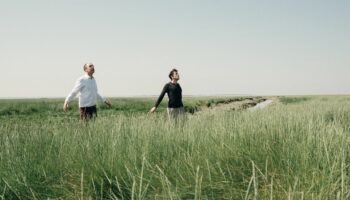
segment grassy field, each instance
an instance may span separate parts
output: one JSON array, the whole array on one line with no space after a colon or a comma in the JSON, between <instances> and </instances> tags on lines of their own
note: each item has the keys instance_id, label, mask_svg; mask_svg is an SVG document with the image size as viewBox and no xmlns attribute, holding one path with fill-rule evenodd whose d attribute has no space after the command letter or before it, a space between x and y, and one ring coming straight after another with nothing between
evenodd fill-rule
<instances>
[{"instance_id":1,"label":"grassy field","mask_svg":"<svg viewBox=\"0 0 350 200\"><path fill-rule=\"evenodd\" d=\"M258 111L220 111L195 115L190 115L204 106L209 107L216 104L239 100L246 97L224 97L220 98L208 97L187 97L183 100L189 115L185 124L176 125L166 119L166 100L162 103L156 114L148 115L147 111L153 106L156 98L121 98L111 99L113 109L107 109L104 104L98 105L99 118L86 126L81 122L77 107L77 102L72 103L67 113L62 112L63 99L11 100L0 100L0 199L350 199L350 145L350 96L316 96L312 97L280 97L280 102Z\"/></svg>"}]
</instances>

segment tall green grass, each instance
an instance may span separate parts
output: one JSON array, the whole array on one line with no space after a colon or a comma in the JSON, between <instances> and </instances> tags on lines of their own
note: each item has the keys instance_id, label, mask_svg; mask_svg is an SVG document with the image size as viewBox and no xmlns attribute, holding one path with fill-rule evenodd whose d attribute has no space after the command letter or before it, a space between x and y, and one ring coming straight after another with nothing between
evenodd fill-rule
<instances>
[{"instance_id":1,"label":"tall green grass","mask_svg":"<svg viewBox=\"0 0 350 200\"><path fill-rule=\"evenodd\" d=\"M55 116L49 113L60 112L61 102L54 111L48 111L42 115L38 113L30 115L23 114L3 115L0 124L0 198L7 199L183 199L349 199L350 195L349 185L350 97L313 97L308 100L290 104L274 104L262 110L241 112L227 111L197 115L189 115L185 124L175 124L167 120L164 109L154 115L150 115L145 112L133 112L99 109L99 118L85 126L80 120L73 110ZM189 105L195 105L198 99L187 99ZM148 110L153 100L143 100ZM57 103L48 101L46 107L52 106ZM135 99L132 103L136 104L140 101Z\"/></svg>"},{"instance_id":2,"label":"tall green grass","mask_svg":"<svg viewBox=\"0 0 350 200\"><path fill-rule=\"evenodd\" d=\"M282 97L280 98L280 102L282 102L284 104L288 104L297 103L309 100L312 98L310 97L302 97L298 96L300 97Z\"/></svg>"},{"instance_id":3,"label":"tall green grass","mask_svg":"<svg viewBox=\"0 0 350 200\"><path fill-rule=\"evenodd\" d=\"M48 116L62 117L71 116L79 116L78 107L78 100L76 99L70 103L66 113L62 110L64 99L18 99L16 100L0 100L0 118L6 118L10 116L14 116L18 118L18 116L25 116L25 119L32 120L33 117L42 117L44 118ZM98 110L103 111L99 113L103 115L110 113L121 113L125 115L139 113L147 113L154 105L157 99L155 98L111 98L108 100L112 103L112 108L108 109L105 104L101 103L97 105ZM228 103L248 99L252 99L252 97L184 97L183 99L185 110L190 113L193 113L201 109L202 106L208 107L222 103ZM157 110L161 112L166 110L167 104L167 100L164 100L159 106Z\"/></svg>"}]
</instances>

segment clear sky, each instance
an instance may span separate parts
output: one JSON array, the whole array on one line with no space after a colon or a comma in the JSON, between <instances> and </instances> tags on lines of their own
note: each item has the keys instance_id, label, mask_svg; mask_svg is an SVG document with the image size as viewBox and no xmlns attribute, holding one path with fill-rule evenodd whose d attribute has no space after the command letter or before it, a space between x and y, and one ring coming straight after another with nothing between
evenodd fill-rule
<instances>
[{"instance_id":1,"label":"clear sky","mask_svg":"<svg viewBox=\"0 0 350 200\"><path fill-rule=\"evenodd\" d=\"M83 74L83 65L87 62L95 63L95 74L100 94L107 97L116 96L158 95L165 83L169 81L168 73L174 67L179 70L184 95L248 94L257 95L314 94L350 94L350 1L296 0L255 1L213 0L177 0L111 1L50 0L34 1L0 0L0 6L0 98L9 97L64 97L71 91L77 78Z\"/></svg>"}]
</instances>

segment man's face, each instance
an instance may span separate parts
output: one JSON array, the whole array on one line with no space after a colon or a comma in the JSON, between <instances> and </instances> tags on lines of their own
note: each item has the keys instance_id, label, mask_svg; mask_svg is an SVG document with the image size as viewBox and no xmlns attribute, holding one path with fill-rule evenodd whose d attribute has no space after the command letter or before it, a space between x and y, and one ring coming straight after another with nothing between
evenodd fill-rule
<instances>
[{"instance_id":1,"label":"man's face","mask_svg":"<svg viewBox=\"0 0 350 200\"><path fill-rule=\"evenodd\" d=\"M172 76L173 80L179 80L180 78L179 73L175 71L174 71Z\"/></svg>"},{"instance_id":2,"label":"man's face","mask_svg":"<svg viewBox=\"0 0 350 200\"><path fill-rule=\"evenodd\" d=\"M87 64L85 68L85 72L92 75L95 71L94 69L94 65L92 64Z\"/></svg>"}]
</instances>

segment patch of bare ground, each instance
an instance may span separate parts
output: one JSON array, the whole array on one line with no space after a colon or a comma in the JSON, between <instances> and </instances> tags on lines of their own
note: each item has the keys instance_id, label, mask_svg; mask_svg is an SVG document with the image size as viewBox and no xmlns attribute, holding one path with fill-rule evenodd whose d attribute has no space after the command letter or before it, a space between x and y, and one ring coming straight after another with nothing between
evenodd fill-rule
<instances>
[{"instance_id":1,"label":"patch of bare ground","mask_svg":"<svg viewBox=\"0 0 350 200\"><path fill-rule=\"evenodd\" d=\"M194 113L194 115L196 115L206 113L214 113L218 111L241 111L246 110L253 107L259 103L263 102L267 100L271 100L274 102L270 104L274 104L279 103L279 99L278 97L274 97L271 96L267 97L254 97L241 100L235 101L228 103L220 103L209 107L205 106L202 106L200 110Z\"/></svg>"},{"instance_id":2,"label":"patch of bare ground","mask_svg":"<svg viewBox=\"0 0 350 200\"><path fill-rule=\"evenodd\" d=\"M267 100L271 100L274 101L270 104L269 103L269 107L271 105L277 104L280 104L281 103L279 97L277 96L266 96L268 97L263 97Z\"/></svg>"}]
</instances>

